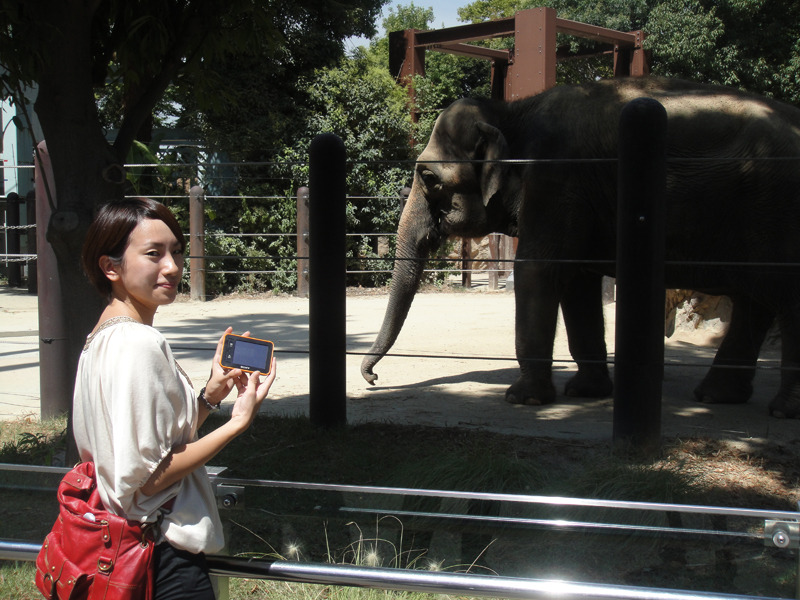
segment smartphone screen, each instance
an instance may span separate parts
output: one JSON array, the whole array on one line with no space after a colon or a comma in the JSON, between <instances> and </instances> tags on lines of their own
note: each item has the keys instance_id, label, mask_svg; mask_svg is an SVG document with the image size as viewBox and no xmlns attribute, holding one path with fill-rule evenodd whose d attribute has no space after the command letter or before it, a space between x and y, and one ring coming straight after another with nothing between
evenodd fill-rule
<instances>
[{"instance_id":1,"label":"smartphone screen","mask_svg":"<svg viewBox=\"0 0 800 600\"><path fill-rule=\"evenodd\" d=\"M228 369L237 368L250 372L258 371L266 375L270 370L274 344L270 341L228 334L224 338L222 355L220 359L221 366Z\"/></svg>"}]
</instances>

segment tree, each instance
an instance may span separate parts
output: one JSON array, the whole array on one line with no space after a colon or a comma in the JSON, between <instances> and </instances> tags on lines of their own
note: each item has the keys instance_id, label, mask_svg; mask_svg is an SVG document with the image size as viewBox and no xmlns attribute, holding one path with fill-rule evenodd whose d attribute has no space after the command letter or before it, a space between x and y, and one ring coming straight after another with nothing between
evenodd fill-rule
<instances>
[{"instance_id":1,"label":"tree","mask_svg":"<svg viewBox=\"0 0 800 600\"><path fill-rule=\"evenodd\" d=\"M653 70L660 74L727 85L777 98L783 101L800 105L800 4L790 0L662 0L649 13L645 29L650 36L647 42L653 53Z\"/></svg>"},{"instance_id":2,"label":"tree","mask_svg":"<svg viewBox=\"0 0 800 600\"><path fill-rule=\"evenodd\" d=\"M311 140L320 132L333 132L343 139L348 158L346 181L349 196L347 233L365 234L363 238L349 236L348 257L372 259L377 256L376 240L374 233L395 231L400 215L400 189L411 183L407 165L411 157L409 142L411 130L404 91L398 87L375 54L361 49L352 56L344 59L335 67L320 70L304 83L310 97L304 120L304 128L292 145L286 147L281 154L281 160L295 164L293 178L295 182L307 180L307 166L298 162ZM349 285L372 285L385 282L386 275L375 278L361 275L350 275ZM354 270L365 270L375 265L371 263L360 269L351 261L347 268Z\"/></svg>"},{"instance_id":3,"label":"tree","mask_svg":"<svg viewBox=\"0 0 800 600\"><path fill-rule=\"evenodd\" d=\"M5 34L0 38L3 95L20 99L24 85L38 84L38 94L34 106L46 139L55 175L50 187L58 192L46 234L57 258L70 364L67 372L73 373L85 338L98 318L102 303L83 277L78 260L86 230L99 203L122 196L126 188L124 161L139 132L149 130L153 109L170 84L192 77L196 95L207 100L223 100L223 75L212 68L235 57L259 52L264 60L291 61L293 57L282 54L288 40L302 38L309 26L318 29L313 51L342 51L345 36L374 33L373 22L383 0L344 0L334 3L320 3L313 0L230 0L221 3L208 0L38 0L0 0L0 23ZM108 142L98 114L94 91L116 84L122 89L121 111L116 139ZM70 405L73 384L64 385L65 407Z\"/></svg>"},{"instance_id":4,"label":"tree","mask_svg":"<svg viewBox=\"0 0 800 600\"><path fill-rule=\"evenodd\" d=\"M358 48L347 57L312 72L299 50L291 52L293 69L278 68L255 57L240 58L227 68L226 81L233 83L225 97L233 97L239 110L231 111L216 107L200 112L195 109L184 112L190 119L181 118L180 124L198 132L210 149L235 162L259 163L227 168L226 175L227 189L214 189L229 197L223 200L207 199L208 226L219 231L206 239L208 254L220 257L236 256L237 268L258 272L243 278L225 272L233 264L229 258L209 258L206 285L216 291L291 290L296 286L293 243L275 236L225 236L223 232L243 234L291 232L295 215L294 191L308 180L304 161L305 149L316 134L333 131L343 138L349 159L347 183L351 201L348 208L348 256L368 261L358 268L351 262L349 268L362 271L386 269L377 259L376 232L396 231L400 205L397 192L408 183L410 171L404 163L412 154L407 142L412 138L405 92L394 83L388 73L388 41L386 36L373 39L368 48ZM481 61L467 61L439 53L429 60L429 76L422 84L426 118L459 97L471 93L474 86L488 85L488 65ZM412 5L391 8L383 24L386 31L406 27L427 28L433 17L433 11ZM380 285L386 281L386 273L351 274L347 281L352 285ZM180 102L186 108L194 105L191 99ZM423 120L429 130L432 119Z\"/></svg>"},{"instance_id":5,"label":"tree","mask_svg":"<svg viewBox=\"0 0 800 600\"><path fill-rule=\"evenodd\" d=\"M800 5L793 0L611 0L598 3L593 0L479 0L459 9L460 19L473 22L512 16L517 11L538 6L555 7L559 17L623 31L642 30L646 33L645 47L652 52L652 73L703 82L724 84L800 105ZM573 49L586 48L591 42L568 38ZM583 78L591 78L592 72L583 73Z\"/></svg>"}]
</instances>

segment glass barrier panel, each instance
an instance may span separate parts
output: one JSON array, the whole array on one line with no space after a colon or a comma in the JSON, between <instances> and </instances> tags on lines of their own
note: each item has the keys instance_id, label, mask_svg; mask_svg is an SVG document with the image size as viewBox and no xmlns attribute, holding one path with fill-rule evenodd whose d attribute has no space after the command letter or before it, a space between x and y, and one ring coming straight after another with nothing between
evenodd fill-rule
<instances>
[{"instance_id":1,"label":"glass barrier panel","mask_svg":"<svg viewBox=\"0 0 800 600\"><path fill-rule=\"evenodd\" d=\"M213 477L228 544L225 554L291 561L445 571L527 578L781 598L797 597L800 538L800 513L790 512L490 494L480 494L233 479ZM44 538L57 514L55 491L65 469L5 467L0 467L0 539L36 542Z\"/></svg>"},{"instance_id":2,"label":"glass barrier panel","mask_svg":"<svg viewBox=\"0 0 800 600\"><path fill-rule=\"evenodd\" d=\"M448 491L442 496L347 489L299 489L230 480L231 488L238 488L220 511L226 524L230 554L247 554L295 561L328 562L400 568L427 569L520 577L786 598L796 597L798 563L797 513L740 510L631 503L588 505L568 499L548 501L517 501L502 495L456 497ZM220 479L223 503L228 483Z\"/></svg>"},{"instance_id":3,"label":"glass barrier panel","mask_svg":"<svg viewBox=\"0 0 800 600\"><path fill-rule=\"evenodd\" d=\"M20 467L4 465L0 468L0 538L41 542L50 530L58 514L58 510L55 495L58 485L66 470L57 468L28 466Z\"/></svg>"}]
</instances>

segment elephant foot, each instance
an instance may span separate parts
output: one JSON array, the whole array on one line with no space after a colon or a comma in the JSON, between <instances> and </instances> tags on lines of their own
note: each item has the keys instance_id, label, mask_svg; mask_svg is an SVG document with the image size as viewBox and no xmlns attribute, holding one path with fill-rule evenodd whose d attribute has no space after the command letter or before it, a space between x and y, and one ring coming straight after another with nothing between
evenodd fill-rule
<instances>
[{"instance_id":1,"label":"elephant foot","mask_svg":"<svg viewBox=\"0 0 800 600\"><path fill-rule=\"evenodd\" d=\"M749 370L742 376L736 376L736 371L719 371L712 370L694 390L694 396L697 402L709 404L737 404L746 403L752 395L753 390L752 383L752 375Z\"/></svg>"},{"instance_id":2,"label":"elephant foot","mask_svg":"<svg viewBox=\"0 0 800 600\"><path fill-rule=\"evenodd\" d=\"M613 383L607 371L602 372L582 370L580 370L566 383L565 390L565 395L571 397L594 398L606 398L612 396L613 392Z\"/></svg>"},{"instance_id":3,"label":"elephant foot","mask_svg":"<svg viewBox=\"0 0 800 600\"><path fill-rule=\"evenodd\" d=\"M505 398L508 403L526 405L546 405L554 402L556 395L555 388L550 380L542 381L535 383L521 376L515 383L510 386L506 392Z\"/></svg>"},{"instance_id":4,"label":"elephant foot","mask_svg":"<svg viewBox=\"0 0 800 600\"><path fill-rule=\"evenodd\" d=\"M769 406L769 413L772 417L784 419L796 419L800 418L800 398L792 397L784 393L779 393L772 401Z\"/></svg>"}]
</instances>

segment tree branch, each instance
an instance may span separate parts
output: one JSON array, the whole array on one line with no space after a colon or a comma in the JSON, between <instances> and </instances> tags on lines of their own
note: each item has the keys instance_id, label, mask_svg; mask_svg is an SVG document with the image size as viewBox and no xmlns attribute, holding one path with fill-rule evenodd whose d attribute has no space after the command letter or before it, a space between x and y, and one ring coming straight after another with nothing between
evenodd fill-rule
<instances>
[{"instance_id":1,"label":"tree branch","mask_svg":"<svg viewBox=\"0 0 800 600\"><path fill-rule=\"evenodd\" d=\"M175 43L165 52L161 70L153 76L136 99L135 103L127 108L116 139L113 145L116 154L124 159L133 142L140 127L151 114L153 109L169 85L177 76L181 69L188 65L200 50L208 35L208 29L209 25L205 25L201 14L195 14L186 21L184 26L176 31ZM192 31L203 31L199 34L189 35Z\"/></svg>"}]
</instances>

